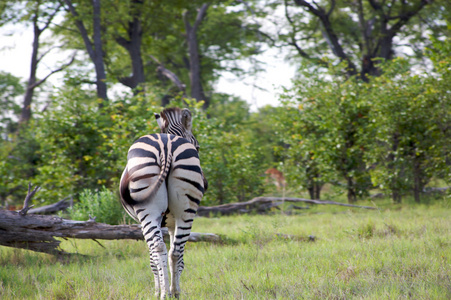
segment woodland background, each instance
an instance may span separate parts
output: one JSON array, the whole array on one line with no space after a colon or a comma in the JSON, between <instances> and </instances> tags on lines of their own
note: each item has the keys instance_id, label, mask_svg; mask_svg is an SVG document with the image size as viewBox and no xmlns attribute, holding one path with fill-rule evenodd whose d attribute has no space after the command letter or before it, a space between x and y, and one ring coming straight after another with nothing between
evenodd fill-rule
<instances>
[{"instance_id":1,"label":"woodland background","mask_svg":"<svg viewBox=\"0 0 451 300\"><path fill-rule=\"evenodd\" d=\"M194 112L194 132L200 143L200 159L210 187L201 204L211 205L248 200L257 196L275 194L283 196L308 195L312 198L340 199L352 203L378 193L388 195L396 203L407 202L428 203L435 199L423 197L429 187L447 187L450 181L451 103L451 3L446 0L405 0L231 1L187 1L105 0L15 1L1 0L0 5L0 26L15 24L26 27L34 33L34 39L29 78L18 78L6 72L0 72L0 206L10 207L22 204L29 182L42 187L34 203L49 204L70 196L86 211L97 209L96 216L121 213L103 221L112 223L124 218L117 200L118 182L125 163L128 146L141 135L158 132L153 115L165 106L189 107ZM214 92L219 73L226 70L241 78L263 71L266 64L255 57L270 49L278 49L288 62L298 68L292 85L279 96L279 106L266 106L252 112L248 103L232 94ZM286 176L286 188L276 190L263 174L268 168L277 168ZM47 76L38 77L36 71L44 67L42 60L56 53L67 53L67 60L55 61ZM64 74L60 87L53 87L47 80L56 73ZM51 34L51 38L42 39L43 32Z\"/></svg>"}]
</instances>

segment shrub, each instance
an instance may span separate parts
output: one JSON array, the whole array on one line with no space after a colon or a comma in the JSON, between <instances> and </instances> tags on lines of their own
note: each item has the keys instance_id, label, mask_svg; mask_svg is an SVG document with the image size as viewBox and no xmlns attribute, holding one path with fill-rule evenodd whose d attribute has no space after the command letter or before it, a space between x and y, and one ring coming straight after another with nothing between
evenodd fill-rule
<instances>
[{"instance_id":1,"label":"shrub","mask_svg":"<svg viewBox=\"0 0 451 300\"><path fill-rule=\"evenodd\" d=\"M96 222L111 224L116 224L125 223L126 218L128 218L120 203L117 195L109 190L105 186L99 191L85 189L80 195L79 202L69 209L70 218L74 220L87 220L96 217Z\"/></svg>"}]
</instances>

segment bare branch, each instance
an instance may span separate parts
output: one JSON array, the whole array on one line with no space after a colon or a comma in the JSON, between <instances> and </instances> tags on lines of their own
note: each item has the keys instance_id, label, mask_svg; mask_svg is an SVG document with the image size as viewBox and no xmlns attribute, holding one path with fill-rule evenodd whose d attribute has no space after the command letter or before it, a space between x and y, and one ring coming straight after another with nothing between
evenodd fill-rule
<instances>
[{"instance_id":1,"label":"bare branch","mask_svg":"<svg viewBox=\"0 0 451 300\"><path fill-rule=\"evenodd\" d=\"M392 35L395 35L401 28L403 26L414 16L419 13L419 12L425 5L429 4L429 0L420 0L417 6L413 9L409 11L404 12L403 8L403 13L397 16L393 17L389 17L389 19L399 19L399 21L392 26L389 30Z\"/></svg>"},{"instance_id":2,"label":"bare branch","mask_svg":"<svg viewBox=\"0 0 451 300\"><path fill-rule=\"evenodd\" d=\"M290 33L290 40L292 41L287 44L294 46L300 56L310 60L314 60L315 61L319 64L323 66L328 66L328 63L320 59L314 58L313 58L300 47L297 41L295 36L296 32L296 30L294 22L289 14L288 9L288 5L287 0L284 1L285 7L285 15L292 29ZM308 37L305 39L309 39Z\"/></svg>"},{"instance_id":3,"label":"bare branch","mask_svg":"<svg viewBox=\"0 0 451 300\"><path fill-rule=\"evenodd\" d=\"M363 41L365 45L367 53L368 52L369 52L371 48L370 47L370 42L369 33L371 33L367 30L367 26L370 26L370 24L366 22L364 13L362 0L357 0L358 10L358 16L362 34Z\"/></svg>"},{"instance_id":4,"label":"bare branch","mask_svg":"<svg viewBox=\"0 0 451 300\"><path fill-rule=\"evenodd\" d=\"M206 12L210 4L208 3L204 3L198 11L198 13L196 17L195 24L194 22L192 30L197 31L198 28L200 24L206 15Z\"/></svg>"},{"instance_id":5,"label":"bare branch","mask_svg":"<svg viewBox=\"0 0 451 300\"><path fill-rule=\"evenodd\" d=\"M189 13L187 10L182 14L185 25L186 30L187 28L187 35L188 35L192 32L196 32L199 26L206 14L207 8L208 10L209 5L208 3L204 3L198 11L198 13L196 17L196 19L193 25L191 25L188 19L188 15Z\"/></svg>"},{"instance_id":6,"label":"bare branch","mask_svg":"<svg viewBox=\"0 0 451 300\"><path fill-rule=\"evenodd\" d=\"M62 5L60 2L59 4L53 12L53 13L49 15L49 17L45 23L44 27L40 29L41 32L48 28L55 16L58 12L61 9Z\"/></svg>"},{"instance_id":7,"label":"bare branch","mask_svg":"<svg viewBox=\"0 0 451 300\"><path fill-rule=\"evenodd\" d=\"M150 55L150 57L157 65L158 63L157 71L161 73L175 84L179 90L183 92L184 97L186 97L185 90L186 92L186 85L179 79L177 75L168 69L164 67L164 65L157 59L154 56Z\"/></svg>"},{"instance_id":8,"label":"bare branch","mask_svg":"<svg viewBox=\"0 0 451 300\"><path fill-rule=\"evenodd\" d=\"M377 207L367 206L362 206L332 201L324 200L316 200L300 198L268 197L257 197L245 202L231 203L215 206L207 207L199 206L197 213L200 216L208 216L211 214L215 214L219 213L224 215L236 213L248 213L254 210L258 211L265 212L271 208L276 207L280 205L284 202L288 202L297 203L301 202L313 204L324 205L334 205L358 208L369 209L377 209Z\"/></svg>"},{"instance_id":9,"label":"bare branch","mask_svg":"<svg viewBox=\"0 0 451 300\"><path fill-rule=\"evenodd\" d=\"M28 186L28 192L24 201L24 205L23 209L19 211L19 213L21 216L25 216L27 213L34 205L29 206L30 202L32 198L35 194L37 192L40 190L40 187L38 186L35 187L33 191L31 191L32 186L31 181Z\"/></svg>"},{"instance_id":10,"label":"bare branch","mask_svg":"<svg viewBox=\"0 0 451 300\"><path fill-rule=\"evenodd\" d=\"M59 48L62 46L56 45L51 47L50 47L38 57L36 61L37 61L38 64L48 53L49 53L54 49Z\"/></svg>"},{"instance_id":11,"label":"bare branch","mask_svg":"<svg viewBox=\"0 0 451 300\"><path fill-rule=\"evenodd\" d=\"M334 9L336 4L336 1L334 0L332 0L332 3L330 8L328 12L327 11L327 15L329 18Z\"/></svg>"},{"instance_id":12,"label":"bare branch","mask_svg":"<svg viewBox=\"0 0 451 300\"><path fill-rule=\"evenodd\" d=\"M48 74L42 79L35 83L29 86L28 89L33 89L37 87L43 83L52 75L58 72L62 71L72 64L74 62L76 54L76 51L72 56L71 60L70 61L59 68L52 71Z\"/></svg>"},{"instance_id":13,"label":"bare branch","mask_svg":"<svg viewBox=\"0 0 451 300\"><path fill-rule=\"evenodd\" d=\"M36 208L30 209L27 214L52 214L66 209L72 206L72 196L69 196L55 203L48 205L43 206Z\"/></svg>"},{"instance_id":14,"label":"bare branch","mask_svg":"<svg viewBox=\"0 0 451 300\"><path fill-rule=\"evenodd\" d=\"M347 70L347 74L350 76L356 75L357 71L356 67L349 57L345 52L342 46L339 41L338 36L336 35L328 15L323 8L314 2L316 7L304 0L294 0L295 4L301 7L305 8L318 18L321 22L323 26L322 33L333 53L339 58L347 62L348 66Z\"/></svg>"}]
</instances>

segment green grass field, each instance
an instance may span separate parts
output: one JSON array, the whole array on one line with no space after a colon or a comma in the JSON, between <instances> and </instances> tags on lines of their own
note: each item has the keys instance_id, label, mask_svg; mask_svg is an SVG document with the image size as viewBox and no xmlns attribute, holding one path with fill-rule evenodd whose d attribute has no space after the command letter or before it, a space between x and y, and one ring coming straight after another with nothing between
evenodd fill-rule
<instances>
[{"instance_id":1,"label":"green grass field","mask_svg":"<svg viewBox=\"0 0 451 300\"><path fill-rule=\"evenodd\" d=\"M451 207L449 200L430 206L387 206L379 211L374 211L327 206L317 206L298 214L287 216L278 212L268 216L252 215L212 218L198 218L194 223L193 232L211 232L223 235L225 242L221 244L189 243L186 248L185 261L185 270L182 275L182 299L451 299ZM59 261L53 256L10 248L0 247L0 299L153 299L153 277L150 270L147 248L142 241L100 241L105 248L91 240L71 240L62 242L64 250L87 255L74 257L66 261ZM317 237L314 242L308 241L309 234Z\"/></svg>"}]
</instances>

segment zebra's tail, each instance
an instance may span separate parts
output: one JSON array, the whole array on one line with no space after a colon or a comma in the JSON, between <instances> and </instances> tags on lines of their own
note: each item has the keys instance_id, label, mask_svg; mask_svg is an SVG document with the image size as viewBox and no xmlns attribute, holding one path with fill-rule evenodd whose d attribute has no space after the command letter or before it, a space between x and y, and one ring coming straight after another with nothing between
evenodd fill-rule
<instances>
[{"instance_id":1,"label":"zebra's tail","mask_svg":"<svg viewBox=\"0 0 451 300\"><path fill-rule=\"evenodd\" d=\"M160 159L161 163L161 168L156 182L152 185L144 189L148 190L143 194L142 192L138 197L144 200L137 200L133 199L133 191L130 191L129 187L129 183L134 180L139 180L139 178L135 178L128 173L127 169L125 170L120 182L120 196L122 204L129 214L131 213L128 207L132 206L139 204L144 204L152 200L155 195L167 177L171 166L172 155L169 151L167 154L161 153ZM136 192L141 192L141 188L140 190Z\"/></svg>"},{"instance_id":2,"label":"zebra's tail","mask_svg":"<svg viewBox=\"0 0 451 300\"><path fill-rule=\"evenodd\" d=\"M130 206L134 201L131 197L129 187L128 189L128 184L130 180L129 172L128 172L127 168L125 168L120 181L119 191L121 204L125 210L131 217L137 221L138 221L137 215L136 214L131 206Z\"/></svg>"}]
</instances>

